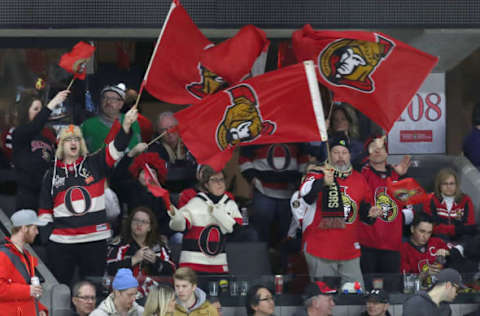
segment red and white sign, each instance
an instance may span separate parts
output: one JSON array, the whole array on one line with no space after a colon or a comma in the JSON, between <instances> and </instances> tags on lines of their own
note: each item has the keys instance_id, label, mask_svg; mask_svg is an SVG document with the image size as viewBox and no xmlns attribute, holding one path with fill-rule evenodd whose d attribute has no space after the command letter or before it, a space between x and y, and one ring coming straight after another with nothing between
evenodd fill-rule
<instances>
[{"instance_id":1,"label":"red and white sign","mask_svg":"<svg viewBox=\"0 0 480 316\"><path fill-rule=\"evenodd\" d=\"M445 118L446 114L445 77L444 73L435 73L429 75L410 103L395 123L388 136L389 153L394 154L441 154L446 152L446 122Z\"/></svg>"}]
</instances>

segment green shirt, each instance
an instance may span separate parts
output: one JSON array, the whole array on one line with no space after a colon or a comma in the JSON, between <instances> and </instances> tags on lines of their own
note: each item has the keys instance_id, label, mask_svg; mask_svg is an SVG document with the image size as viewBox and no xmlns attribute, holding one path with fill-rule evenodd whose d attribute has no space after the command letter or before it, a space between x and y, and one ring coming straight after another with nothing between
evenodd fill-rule
<instances>
[{"instance_id":1,"label":"green shirt","mask_svg":"<svg viewBox=\"0 0 480 316\"><path fill-rule=\"evenodd\" d=\"M106 125L100 118L99 116L95 116L83 122L81 126L81 129L89 151L91 153L95 152L101 148L105 145L104 141L110 131L111 127ZM141 137L140 128L138 121L137 121L132 124L131 129L133 133L131 140L128 146L130 150L141 141ZM122 124L125 115L121 113L120 124Z\"/></svg>"}]
</instances>

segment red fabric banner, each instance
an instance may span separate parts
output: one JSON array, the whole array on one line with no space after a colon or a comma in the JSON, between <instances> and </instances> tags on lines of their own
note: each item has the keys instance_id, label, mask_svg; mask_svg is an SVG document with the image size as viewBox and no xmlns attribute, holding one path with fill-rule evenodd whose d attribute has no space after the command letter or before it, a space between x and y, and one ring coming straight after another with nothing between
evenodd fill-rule
<instances>
[{"instance_id":1,"label":"red fabric banner","mask_svg":"<svg viewBox=\"0 0 480 316\"><path fill-rule=\"evenodd\" d=\"M234 147L259 144L318 141L321 139L318 124L324 124L323 113L318 115L318 108L322 105L318 97L317 108L313 105L305 64L298 64L251 78L236 85L207 97L196 105L175 113L178 123L178 130L185 144L197 159L200 164L207 164L218 170L222 169L224 165L230 158ZM313 87L318 87L313 68L313 64L310 63ZM322 119L317 123L318 116Z\"/></svg>"},{"instance_id":2,"label":"red fabric banner","mask_svg":"<svg viewBox=\"0 0 480 316\"><path fill-rule=\"evenodd\" d=\"M238 33L233 37L217 45L206 50L201 57L201 64L210 70L222 77L226 82L235 83L240 81L250 74L250 71L255 61L260 54L267 51L270 43L266 36L265 32L252 25L246 25L240 29Z\"/></svg>"},{"instance_id":3,"label":"red fabric banner","mask_svg":"<svg viewBox=\"0 0 480 316\"><path fill-rule=\"evenodd\" d=\"M83 42L80 42L75 45L71 51L67 53L62 55L58 65L68 72L74 74L74 77L83 80L86 78L86 64L93 54L95 50L95 47L87 43Z\"/></svg>"},{"instance_id":4,"label":"red fabric banner","mask_svg":"<svg viewBox=\"0 0 480 316\"><path fill-rule=\"evenodd\" d=\"M168 191L162 188L158 180L151 170L148 164L144 164L143 167L144 175L148 190L152 193L152 195L156 197L160 197L164 200L166 207L167 210L169 210L171 206L170 196Z\"/></svg>"},{"instance_id":5,"label":"red fabric banner","mask_svg":"<svg viewBox=\"0 0 480 316\"><path fill-rule=\"evenodd\" d=\"M202 70L198 68L201 54L206 47L213 44L205 37L194 23L184 8L179 2L173 1L159 37L142 85L151 95L160 100L171 103L178 104L190 104L196 102L198 98L186 88L193 82L200 81Z\"/></svg>"},{"instance_id":6,"label":"red fabric banner","mask_svg":"<svg viewBox=\"0 0 480 316\"><path fill-rule=\"evenodd\" d=\"M397 181L393 182L389 177L387 180L387 191L389 195L400 201L405 205L409 204L412 205L422 203L429 199L428 195L423 188L419 185L417 181L412 178L407 178Z\"/></svg>"},{"instance_id":7,"label":"red fabric banner","mask_svg":"<svg viewBox=\"0 0 480 316\"><path fill-rule=\"evenodd\" d=\"M269 42L263 31L251 25L245 26L232 38L215 46L204 36L178 1L174 1L172 5L161 32L154 51L142 85L149 93L158 99L167 102L177 104L194 104L206 96L223 88L226 82L235 83L241 80L249 74L253 64L259 55L268 49Z\"/></svg>"},{"instance_id":8,"label":"red fabric banner","mask_svg":"<svg viewBox=\"0 0 480 316\"><path fill-rule=\"evenodd\" d=\"M291 38L297 61L314 60L317 65L318 78L322 85L334 92L334 100L351 104L388 132L392 127L439 59L382 33L378 33L359 31L314 31L310 25L305 25L303 29L295 31Z\"/></svg>"}]
</instances>

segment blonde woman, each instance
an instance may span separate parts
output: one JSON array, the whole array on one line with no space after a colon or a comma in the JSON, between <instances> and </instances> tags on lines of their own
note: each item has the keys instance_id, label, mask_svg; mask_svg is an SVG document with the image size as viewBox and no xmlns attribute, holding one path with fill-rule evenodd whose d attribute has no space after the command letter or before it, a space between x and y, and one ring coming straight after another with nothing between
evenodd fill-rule
<instances>
[{"instance_id":1,"label":"blonde woman","mask_svg":"<svg viewBox=\"0 0 480 316\"><path fill-rule=\"evenodd\" d=\"M160 316L173 315L174 310L175 306L175 292L171 287L167 286L159 286L151 288L148 296L146 302L143 316Z\"/></svg>"}]
</instances>

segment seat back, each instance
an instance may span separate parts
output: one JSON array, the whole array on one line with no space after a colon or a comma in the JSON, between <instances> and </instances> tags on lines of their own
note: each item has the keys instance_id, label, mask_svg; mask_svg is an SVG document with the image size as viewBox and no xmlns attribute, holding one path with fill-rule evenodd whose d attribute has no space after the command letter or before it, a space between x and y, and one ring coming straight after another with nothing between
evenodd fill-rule
<instances>
[{"instance_id":1,"label":"seat back","mask_svg":"<svg viewBox=\"0 0 480 316\"><path fill-rule=\"evenodd\" d=\"M227 258L229 266L230 274L237 275L254 275L258 276L263 275L270 275L272 272L269 257L268 247L266 242L226 242L226 248Z\"/></svg>"}]
</instances>

